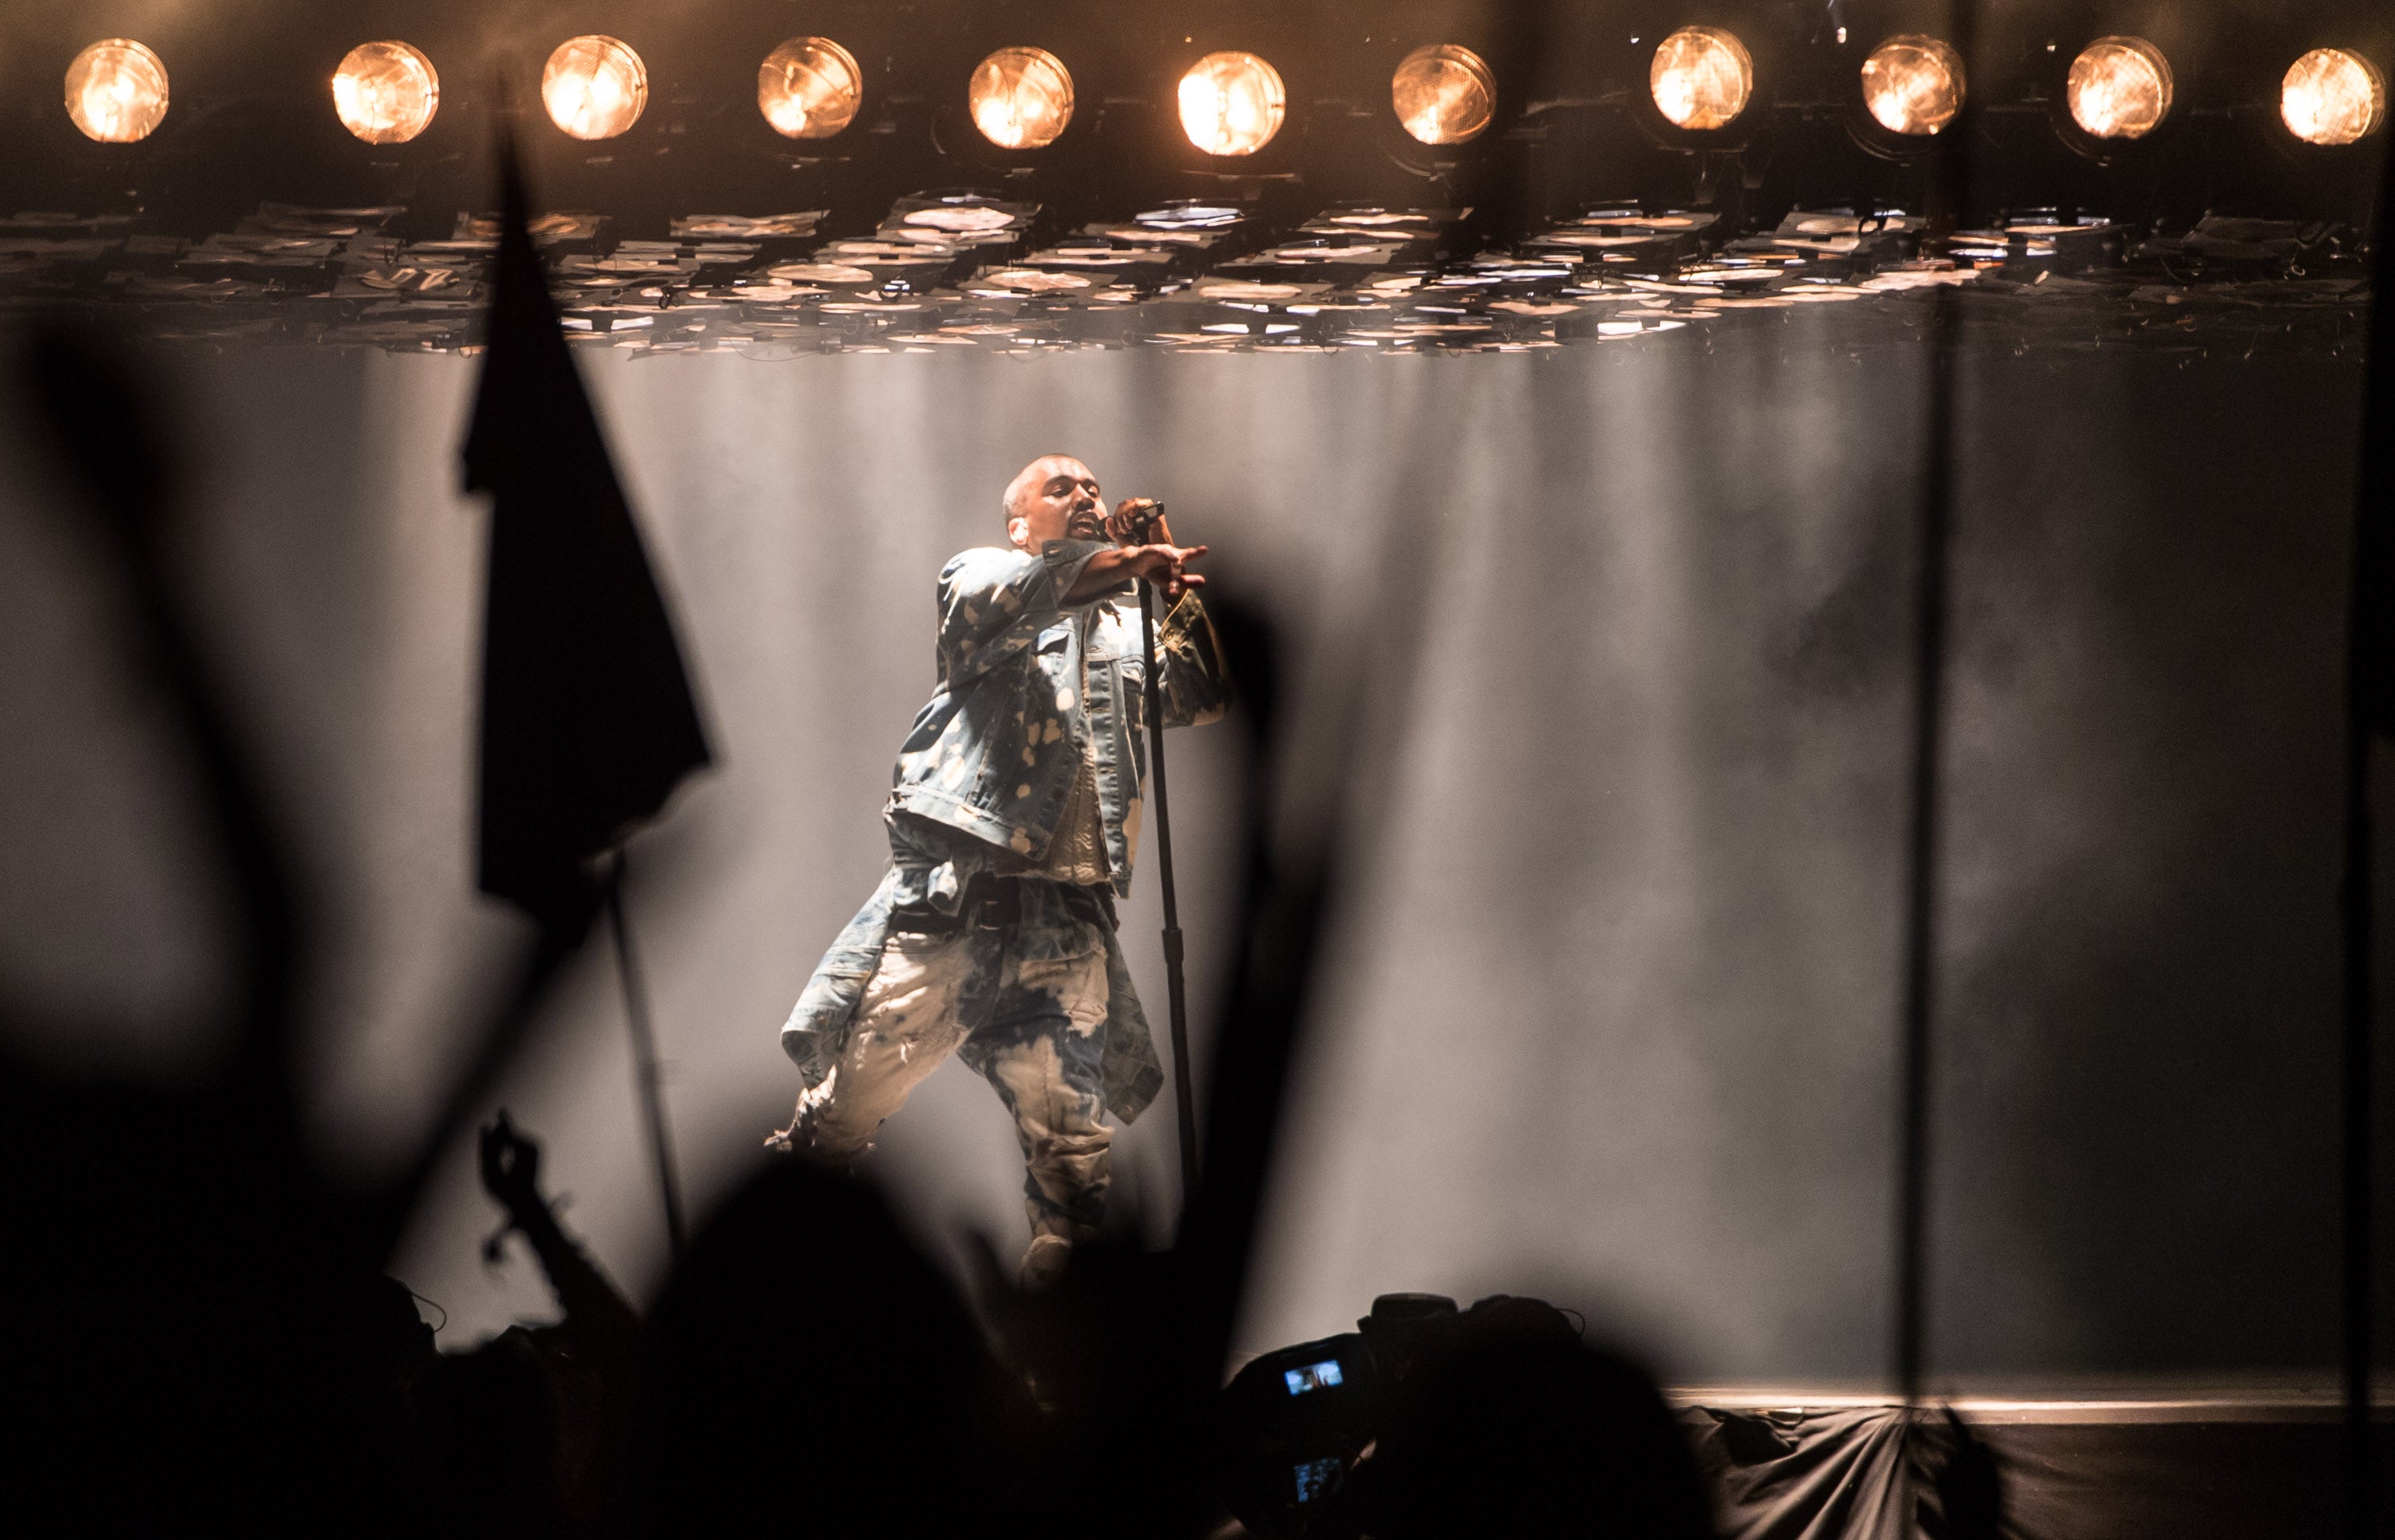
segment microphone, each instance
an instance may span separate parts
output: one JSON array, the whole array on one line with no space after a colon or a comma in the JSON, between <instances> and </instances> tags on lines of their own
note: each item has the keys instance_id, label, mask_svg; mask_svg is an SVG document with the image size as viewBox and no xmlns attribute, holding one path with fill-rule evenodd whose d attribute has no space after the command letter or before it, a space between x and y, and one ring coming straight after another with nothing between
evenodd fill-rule
<instances>
[{"instance_id":1,"label":"microphone","mask_svg":"<svg viewBox=\"0 0 2395 1540\"><path fill-rule=\"evenodd\" d=\"M1137 543L1145 544L1153 543L1155 526L1161 519L1165 511L1165 504L1160 500L1151 500L1144 509L1135 510L1131 516L1136 522L1134 526L1139 536Z\"/></svg>"}]
</instances>

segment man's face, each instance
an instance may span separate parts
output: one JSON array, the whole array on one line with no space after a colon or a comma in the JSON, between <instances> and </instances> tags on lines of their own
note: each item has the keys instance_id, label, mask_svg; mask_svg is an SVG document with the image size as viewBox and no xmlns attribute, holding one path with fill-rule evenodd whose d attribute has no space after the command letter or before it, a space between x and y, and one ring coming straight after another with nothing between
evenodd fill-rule
<instances>
[{"instance_id":1,"label":"man's face","mask_svg":"<svg viewBox=\"0 0 2395 1540\"><path fill-rule=\"evenodd\" d=\"M1052 457L1033 463L1020 478L1008 525L1010 538L1018 548L1037 553L1047 541L1064 538L1096 540L1105 538L1104 520L1105 511L1097 480L1085 465L1070 458Z\"/></svg>"}]
</instances>

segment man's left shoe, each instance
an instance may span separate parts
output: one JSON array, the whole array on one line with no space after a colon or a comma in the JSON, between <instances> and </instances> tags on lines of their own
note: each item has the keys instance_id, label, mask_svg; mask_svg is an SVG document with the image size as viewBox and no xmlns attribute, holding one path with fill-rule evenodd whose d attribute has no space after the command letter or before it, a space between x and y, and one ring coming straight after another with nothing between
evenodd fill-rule
<instances>
[{"instance_id":1,"label":"man's left shoe","mask_svg":"<svg viewBox=\"0 0 2395 1540\"><path fill-rule=\"evenodd\" d=\"M1034 1237L1020 1264L1018 1282L1026 1290L1043 1288L1056 1281L1065 1271L1072 1251L1071 1243L1065 1238L1050 1233Z\"/></svg>"}]
</instances>

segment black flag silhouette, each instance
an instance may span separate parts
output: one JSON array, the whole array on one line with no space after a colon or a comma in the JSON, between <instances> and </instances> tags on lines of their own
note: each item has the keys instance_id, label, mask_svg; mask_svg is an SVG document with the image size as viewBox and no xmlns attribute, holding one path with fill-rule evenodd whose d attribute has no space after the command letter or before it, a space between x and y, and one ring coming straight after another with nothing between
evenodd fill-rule
<instances>
[{"instance_id":1,"label":"black flag silhouette","mask_svg":"<svg viewBox=\"0 0 2395 1540\"><path fill-rule=\"evenodd\" d=\"M641 822L655 815L682 777L711 761L671 620L568 346L528 229L526 195L511 142L501 148L504 208L484 365L464 455L467 488L494 494L489 555L480 755L478 879L481 889L521 904L554 934L579 937L594 917L611 878L601 858Z\"/></svg>"}]
</instances>

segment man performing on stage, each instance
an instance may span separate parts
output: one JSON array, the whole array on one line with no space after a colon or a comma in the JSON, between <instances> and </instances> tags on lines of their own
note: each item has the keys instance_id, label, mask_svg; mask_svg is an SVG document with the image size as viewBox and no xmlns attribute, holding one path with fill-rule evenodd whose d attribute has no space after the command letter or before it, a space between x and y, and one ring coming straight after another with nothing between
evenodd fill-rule
<instances>
[{"instance_id":1,"label":"man performing on stage","mask_svg":"<svg viewBox=\"0 0 2395 1540\"><path fill-rule=\"evenodd\" d=\"M1026 1282L1051 1280L1103 1215L1111 1135L1104 1112L1130 1122L1161 1086L1162 1070L1115 936L1114 899L1128 896L1140 824L1145 667L1133 582L1155 582L1168 610L1158 625L1162 711L1167 726L1214 721L1228 701L1218 644L1195 591L1204 579L1184 569L1207 548L1175 546L1155 504L1132 498L1108 515L1091 471L1059 454L1036 460L1014 478L1002 500L1009 548L979 547L956 555L939 574L938 684L901 750L886 810L893 867L812 976L781 1035L805 1082L792 1123L767 1143L841 1162L863 1154L879 1126L952 1050L991 1082L1014 1119L1025 1162L1032 1239L1022 1266Z\"/></svg>"}]
</instances>

